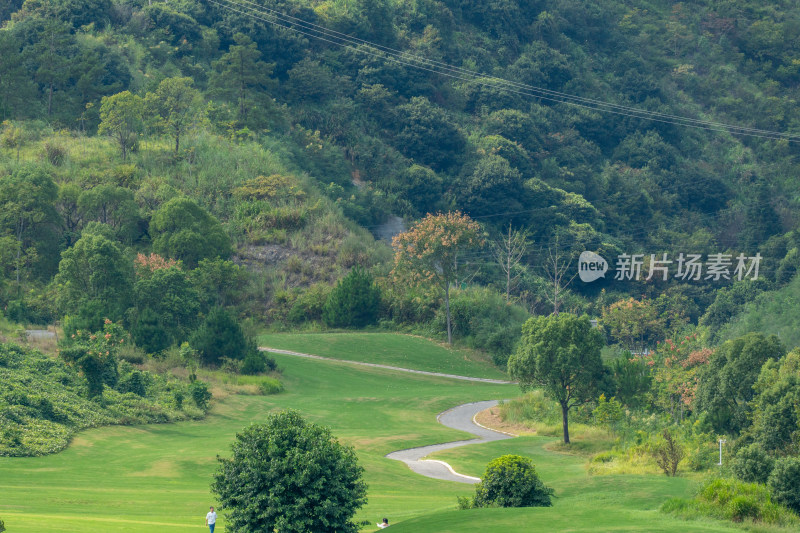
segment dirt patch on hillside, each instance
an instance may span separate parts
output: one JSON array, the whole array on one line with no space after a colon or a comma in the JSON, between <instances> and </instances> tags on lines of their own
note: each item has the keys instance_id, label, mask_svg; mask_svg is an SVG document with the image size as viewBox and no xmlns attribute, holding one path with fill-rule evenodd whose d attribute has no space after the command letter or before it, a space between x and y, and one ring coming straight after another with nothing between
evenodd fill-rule
<instances>
[{"instance_id":1,"label":"dirt patch on hillside","mask_svg":"<svg viewBox=\"0 0 800 533\"><path fill-rule=\"evenodd\" d=\"M500 416L500 407L492 407L478 413L475 417L476 422L483 426L496 431L512 434L516 436L525 435L532 435L536 432L525 425L510 423L503 421Z\"/></svg>"}]
</instances>

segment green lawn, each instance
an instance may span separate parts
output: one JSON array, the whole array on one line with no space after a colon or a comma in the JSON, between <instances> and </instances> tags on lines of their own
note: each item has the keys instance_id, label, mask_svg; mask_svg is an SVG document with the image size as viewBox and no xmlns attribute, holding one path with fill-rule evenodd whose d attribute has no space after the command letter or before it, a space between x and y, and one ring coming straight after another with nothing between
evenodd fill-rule
<instances>
[{"instance_id":1,"label":"green lawn","mask_svg":"<svg viewBox=\"0 0 800 533\"><path fill-rule=\"evenodd\" d=\"M440 454L464 473L479 475L489 460L504 453L522 453L533 456L545 481L557 489L555 507L546 509L455 511L456 497L472 494L472 486L427 479L410 472L402 463L385 459L382 455L397 449L464 438L464 434L437 425L435 415L445 409L464 402L511 397L519 393L515 386L467 382L277 355L278 364L284 369L287 392L273 397L234 396L217 405L206 421L164 425L100 428L81 433L67 450L56 455L37 458L0 458L0 513L10 533L36 533L65 531L104 532L200 531L208 505L215 504L208 489L217 454L227 454L235 433L247 424L260 421L270 409L290 407L300 410L313 420L330 425L337 437L356 446L369 486L369 503L356 517L371 524L362 531L373 531L375 522L387 515L395 532L458 531L505 532L524 531L590 531L619 529L646 531L727 531L716 522L684 522L661 514L655 509L667 497L690 494L689 481L653 476L587 477L582 458L552 453L541 448L548 439L529 437L460 449ZM224 517L217 531L224 532Z\"/></svg>"},{"instance_id":2,"label":"green lawn","mask_svg":"<svg viewBox=\"0 0 800 533\"><path fill-rule=\"evenodd\" d=\"M305 334L263 334L258 337L259 345L338 359L382 364L418 370L439 372L474 377L501 379L508 379L508 375L493 365L489 357L481 353L455 348L448 348L426 339L414 336L394 333L309 333Z\"/></svg>"}]
</instances>

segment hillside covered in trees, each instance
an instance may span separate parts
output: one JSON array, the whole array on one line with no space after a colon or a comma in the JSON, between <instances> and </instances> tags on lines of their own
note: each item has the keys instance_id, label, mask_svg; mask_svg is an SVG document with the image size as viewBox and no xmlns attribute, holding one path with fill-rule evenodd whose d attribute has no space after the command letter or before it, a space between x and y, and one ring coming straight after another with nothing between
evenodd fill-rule
<instances>
[{"instance_id":1,"label":"hillside covered in trees","mask_svg":"<svg viewBox=\"0 0 800 533\"><path fill-rule=\"evenodd\" d=\"M656 301L659 313L706 324L715 331L751 297L791 281L798 264L796 176L800 163L796 139L800 74L800 18L787 2L575 2L564 0L517 2L377 1L329 2L148 1L76 0L9 2L0 14L0 116L3 120L4 300L8 315L36 323L76 314L84 303L67 294L69 273L58 271L62 253L77 254L89 232L100 233L122 256L130 250L183 260L184 273L216 258L250 266L245 298L219 293L204 299L230 306L256 297L260 303L239 310L262 320L318 320L331 283L356 263L383 277L388 253L349 220L381 236L384 224L402 217L408 224L430 212L460 210L482 224L488 245L462 256L460 280L513 296L528 313L550 313L554 306L599 315L603 307L629 295ZM556 274L585 250L597 251L611 263L621 254L642 254L646 273L650 258L682 253L762 256L758 281L734 284L724 277L712 281L604 279L588 285ZM394 287L382 313L397 323L432 320L438 304L419 294L409 295ZM524 231L528 242L517 265L499 266L489 244ZM96 311L137 322L143 296L124 286L113 310Z\"/></svg>"}]
</instances>

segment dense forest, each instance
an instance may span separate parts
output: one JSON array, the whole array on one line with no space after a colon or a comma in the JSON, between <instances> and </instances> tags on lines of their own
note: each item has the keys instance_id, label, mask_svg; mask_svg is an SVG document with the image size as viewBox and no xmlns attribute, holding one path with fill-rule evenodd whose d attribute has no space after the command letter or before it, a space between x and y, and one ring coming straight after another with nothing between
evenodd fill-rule
<instances>
[{"instance_id":1,"label":"dense forest","mask_svg":"<svg viewBox=\"0 0 800 533\"><path fill-rule=\"evenodd\" d=\"M385 275L388 255L351 221L381 237L430 212L460 210L482 224L488 244L461 257L462 285L495 287L535 315L559 308L601 315L602 308L624 297L649 298L665 317L679 308L686 320L718 329L757 294L790 282L798 266L797 205L794 187L798 166L796 93L800 74L800 20L786 2L580 3L567 1L513 2L235 2L70 0L10 2L2 13L0 90L4 184L4 303L10 317L39 323L78 313L79 302L59 290L59 260L84 234L103 224L116 248L173 257L194 270L203 258L258 264L246 293L261 303L242 311L263 320L319 320L327 286L356 263ZM622 254L643 254L645 273L651 257L677 259L679 253L762 256L758 281L719 278L711 281L601 279L589 285L558 274L584 250L597 251L611 263ZM438 304L394 288L382 316L397 323L431 321ZM505 273L489 244L525 236L522 258ZM112 310L100 311L120 320L133 301L128 286ZM196 210L192 230L165 219L188 220L168 210ZM205 233L204 224L221 225L201 247L190 232Z\"/></svg>"}]
</instances>

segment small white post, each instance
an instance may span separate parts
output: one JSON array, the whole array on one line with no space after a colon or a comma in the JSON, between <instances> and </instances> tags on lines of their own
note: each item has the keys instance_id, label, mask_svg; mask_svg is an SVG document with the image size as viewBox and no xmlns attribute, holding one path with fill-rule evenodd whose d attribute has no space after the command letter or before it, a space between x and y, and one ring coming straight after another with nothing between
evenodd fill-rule
<instances>
[{"instance_id":1,"label":"small white post","mask_svg":"<svg viewBox=\"0 0 800 533\"><path fill-rule=\"evenodd\" d=\"M726 441L725 439L719 439L719 464L718 462L717 466L722 466L722 445L727 442Z\"/></svg>"}]
</instances>

